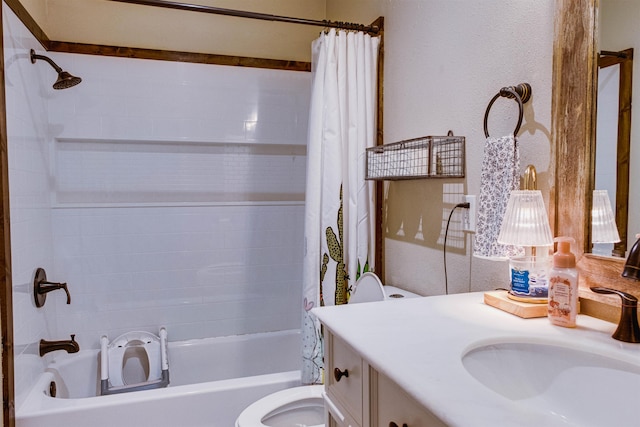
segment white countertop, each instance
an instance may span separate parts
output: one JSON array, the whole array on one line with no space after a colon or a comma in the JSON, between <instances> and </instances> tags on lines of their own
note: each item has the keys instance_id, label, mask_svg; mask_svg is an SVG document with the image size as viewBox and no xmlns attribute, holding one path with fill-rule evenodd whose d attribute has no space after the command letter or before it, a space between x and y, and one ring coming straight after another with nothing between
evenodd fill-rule
<instances>
[{"instance_id":1,"label":"white countertop","mask_svg":"<svg viewBox=\"0 0 640 427\"><path fill-rule=\"evenodd\" d=\"M485 344L503 342L544 342L599 353L640 365L640 344L622 343L610 337L617 325L579 314L576 328L565 328L551 325L547 318L523 319L484 304L483 293L472 293L317 308L312 311L332 333L346 341L377 371L385 374L449 426L536 426L568 426L561 416L540 411L533 411L487 388L468 373L462 364L462 356L471 349ZM583 405L598 404L586 401Z\"/></svg>"}]
</instances>

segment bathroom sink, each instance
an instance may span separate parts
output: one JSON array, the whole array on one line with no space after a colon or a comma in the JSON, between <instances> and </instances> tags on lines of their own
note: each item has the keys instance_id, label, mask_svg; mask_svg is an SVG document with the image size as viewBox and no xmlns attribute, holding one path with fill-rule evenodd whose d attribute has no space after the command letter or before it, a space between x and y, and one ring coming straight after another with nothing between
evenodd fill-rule
<instances>
[{"instance_id":1,"label":"bathroom sink","mask_svg":"<svg viewBox=\"0 0 640 427\"><path fill-rule=\"evenodd\" d=\"M462 355L462 362L467 372L488 389L532 410L544 412L551 416L556 416L568 425L585 426L623 426L638 425L637 405L640 388L640 361L636 364L617 359L614 355L605 355L563 346L558 344L515 342L503 342L478 346Z\"/></svg>"}]
</instances>

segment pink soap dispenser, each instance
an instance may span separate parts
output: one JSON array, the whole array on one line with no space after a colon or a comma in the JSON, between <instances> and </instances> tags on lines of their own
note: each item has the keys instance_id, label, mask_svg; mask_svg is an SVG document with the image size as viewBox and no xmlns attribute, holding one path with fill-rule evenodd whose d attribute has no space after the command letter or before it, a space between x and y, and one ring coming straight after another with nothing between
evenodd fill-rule
<instances>
[{"instance_id":1,"label":"pink soap dispenser","mask_svg":"<svg viewBox=\"0 0 640 427\"><path fill-rule=\"evenodd\" d=\"M548 302L548 317L552 324L567 327L575 327L578 307L578 273L576 269L576 262L574 254L571 251L571 243L575 242L574 238L566 237L557 237L554 241L558 242L557 252L553 255L553 266L550 273L549 279Z\"/></svg>"}]
</instances>

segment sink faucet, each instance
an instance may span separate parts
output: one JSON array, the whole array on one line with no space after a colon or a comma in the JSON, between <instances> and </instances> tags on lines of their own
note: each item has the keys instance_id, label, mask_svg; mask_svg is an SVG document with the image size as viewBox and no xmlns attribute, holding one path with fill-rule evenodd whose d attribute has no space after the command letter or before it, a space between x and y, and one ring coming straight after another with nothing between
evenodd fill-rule
<instances>
[{"instance_id":1,"label":"sink faucet","mask_svg":"<svg viewBox=\"0 0 640 427\"><path fill-rule=\"evenodd\" d=\"M621 311L621 315L618 327L612 336L615 339L626 342L635 343L640 343L640 327L638 323L637 309L638 299L634 296L628 293L610 288L600 287L591 287L590 289L594 292L602 294L615 294L620 296L622 300ZM622 277L636 280L640 280L640 234L636 235L637 240L632 247L627 258L622 274Z\"/></svg>"},{"instance_id":2,"label":"sink faucet","mask_svg":"<svg viewBox=\"0 0 640 427\"><path fill-rule=\"evenodd\" d=\"M77 353L80 349L79 344L75 340L75 334L70 334L71 340L49 341L42 339L40 341L39 349L39 353L41 357L47 353L53 351L60 350L64 350L70 353Z\"/></svg>"},{"instance_id":3,"label":"sink faucet","mask_svg":"<svg viewBox=\"0 0 640 427\"><path fill-rule=\"evenodd\" d=\"M640 343L640 327L638 321L637 311L638 299L634 296L625 292L613 289L602 287L591 287L590 289L594 292L602 294L615 294L620 296L622 300L620 321L618 326L612 337L618 340L631 343Z\"/></svg>"},{"instance_id":4,"label":"sink faucet","mask_svg":"<svg viewBox=\"0 0 640 427\"><path fill-rule=\"evenodd\" d=\"M640 234L636 235L637 240L632 247L627 258L623 271L622 276L631 279L640 280Z\"/></svg>"}]
</instances>

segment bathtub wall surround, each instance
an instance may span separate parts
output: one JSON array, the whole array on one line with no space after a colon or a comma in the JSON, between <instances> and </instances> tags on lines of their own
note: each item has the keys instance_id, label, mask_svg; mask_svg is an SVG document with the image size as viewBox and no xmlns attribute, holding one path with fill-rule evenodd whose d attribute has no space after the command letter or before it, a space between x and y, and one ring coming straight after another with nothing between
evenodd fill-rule
<instances>
[{"instance_id":1,"label":"bathtub wall surround","mask_svg":"<svg viewBox=\"0 0 640 427\"><path fill-rule=\"evenodd\" d=\"M49 128L47 106L40 88L51 90L51 69L47 66L37 67L30 63L29 52L31 48L39 49L38 43L3 2L3 23L7 132L9 161L12 272L13 292L14 374L16 406L23 400L26 393L43 371L44 361L39 355L39 339L57 339L69 336L75 330L65 331L60 335L48 328L54 321L59 297L61 307L66 303L64 294L55 293L48 296L48 302L45 308L36 308L34 303L33 284L36 267L44 267L52 277L62 277L54 273L52 215L49 200L50 177L48 171L49 162L48 141ZM73 293L73 283L69 286Z\"/></svg>"},{"instance_id":2,"label":"bathtub wall surround","mask_svg":"<svg viewBox=\"0 0 640 427\"><path fill-rule=\"evenodd\" d=\"M131 330L157 331L159 326L167 326L170 341L300 328L299 311L307 129L310 73L52 53L52 58L83 77L82 85L61 92L51 89L49 67L35 67L29 62L29 49L42 49L9 8L4 5L4 23L13 265L16 402L18 406L52 355L39 360L37 343L42 339L56 339L74 333L82 349L99 348L100 335L116 336ZM33 278L37 266L45 268L50 276L67 283L74 302L67 306L64 293L50 293L46 306L36 310L33 301Z\"/></svg>"}]
</instances>

